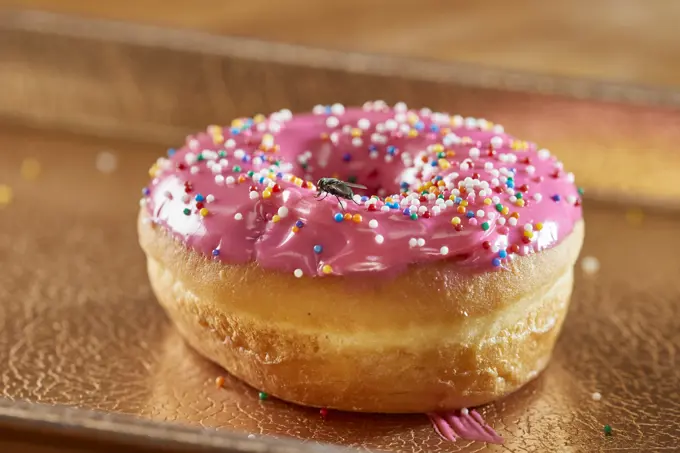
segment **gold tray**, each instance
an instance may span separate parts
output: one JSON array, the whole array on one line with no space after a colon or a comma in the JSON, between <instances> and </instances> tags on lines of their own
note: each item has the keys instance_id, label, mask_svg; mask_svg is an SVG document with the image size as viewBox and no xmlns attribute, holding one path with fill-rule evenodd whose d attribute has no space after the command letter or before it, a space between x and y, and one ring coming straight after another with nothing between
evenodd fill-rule
<instances>
[{"instance_id":1,"label":"gold tray","mask_svg":"<svg viewBox=\"0 0 680 453\"><path fill-rule=\"evenodd\" d=\"M0 26L0 94L11 101L0 103L5 124L0 130L0 196L12 199L0 212L0 358L4 400L0 404L0 447L39 451L121 451L194 451L200 448L237 452L317 452L337 450L323 444L336 444L368 451L433 452L479 451L484 444L441 441L425 416L360 415L333 413L325 422L316 411L271 400L259 402L257 393L187 349L154 300L147 281L143 256L136 243L135 216L148 165L187 131L237 115L289 106L298 109L337 99L347 103L379 97L479 115L504 122L509 131L549 144L591 189L585 200L587 235L582 256L597 257L602 268L595 276L582 273L579 262L571 311L549 368L536 380L512 396L479 410L505 439L505 446L488 447L490 451L674 450L680 443L680 371L676 357L680 344L680 286L675 279L680 265L680 214L676 208L680 192L673 178L680 170L678 112L657 89L614 88L624 94L614 102L606 101L601 84L572 81L587 88L587 99L530 91L532 75L522 79L526 90L480 86L456 79L437 80L388 73L388 69L350 63L388 60L333 53L339 60L322 58L327 53L281 54L277 46L259 43L260 59L245 59L224 52L219 46L190 48L180 32L117 24L97 24L41 15L13 15ZM99 151L117 155L116 171L104 174L95 168ZM97 68L104 63L125 65L116 76ZM252 77L261 77L262 91L243 90ZM218 375L227 378L223 389L214 386ZM613 436L603 436L603 425L612 425ZM203 69L187 76L187 63ZM591 393L602 392L602 401L592 401ZM57 68L72 70L55 78ZM49 132L47 128L80 132Z\"/></svg>"}]
</instances>

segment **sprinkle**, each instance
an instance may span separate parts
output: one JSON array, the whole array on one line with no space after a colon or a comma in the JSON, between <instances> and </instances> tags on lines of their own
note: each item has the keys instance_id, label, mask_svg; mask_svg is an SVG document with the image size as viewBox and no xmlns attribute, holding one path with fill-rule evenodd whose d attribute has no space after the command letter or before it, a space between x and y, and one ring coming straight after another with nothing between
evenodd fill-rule
<instances>
[{"instance_id":1,"label":"sprinkle","mask_svg":"<svg viewBox=\"0 0 680 453\"><path fill-rule=\"evenodd\" d=\"M334 128L338 126L339 125L339 121L338 118L331 116L326 119L326 126L332 128Z\"/></svg>"},{"instance_id":2,"label":"sprinkle","mask_svg":"<svg viewBox=\"0 0 680 453\"><path fill-rule=\"evenodd\" d=\"M31 181L35 180L39 176L41 168L40 163L36 159L28 158L22 162L21 169L21 176L25 179Z\"/></svg>"},{"instance_id":3,"label":"sprinkle","mask_svg":"<svg viewBox=\"0 0 680 453\"><path fill-rule=\"evenodd\" d=\"M374 219L371 219L368 224L369 228L377 228L378 226L378 221Z\"/></svg>"},{"instance_id":4,"label":"sprinkle","mask_svg":"<svg viewBox=\"0 0 680 453\"><path fill-rule=\"evenodd\" d=\"M268 394L264 392L259 392L258 395L259 400L263 401L267 399L268 399Z\"/></svg>"},{"instance_id":5,"label":"sprinkle","mask_svg":"<svg viewBox=\"0 0 680 453\"><path fill-rule=\"evenodd\" d=\"M425 239L421 238L418 238L417 240L417 244L419 247L423 247L425 244Z\"/></svg>"},{"instance_id":6,"label":"sprinkle","mask_svg":"<svg viewBox=\"0 0 680 453\"><path fill-rule=\"evenodd\" d=\"M0 207L3 207L11 203L13 196L13 191L11 187L6 185L0 185Z\"/></svg>"},{"instance_id":7,"label":"sprinkle","mask_svg":"<svg viewBox=\"0 0 680 453\"><path fill-rule=\"evenodd\" d=\"M328 417L328 413L329 413L328 409L324 408L321 408L319 412L321 417L324 418L324 419Z\"/></svg>"},{"instance_id":8,"label":"sprinkle","mask_svg":"<svg viewBox=\"0 0 680 453\"><path fill-rule=\"evenodd\" d=\"M611 436L612 434L612 430L611 426L607 424L608 425L604 425L603 431L606 436Z\"/></svg>"},{"instance_id":9,"label":"sprinkle","mask_svg":"<svg viewBox=\"0 0 680 453\"><path fill-rule=\"evenodd\" d=\"M334 220L337 222L342 222L344 218L343 214L341 213L338 213L334 214Z\"/></svg>"},{"instance_id":10,"label":"sprinkle","mask_svg":"<svg viewBox=\"0 0 680 453\"><path fill-rule=\"evenodd\" d=\"M234 219L238 221L242 220L243 219L243 215L241 213L237 213L234 215Z\"/></svg>"},{"instance_id":11,"label":"sprinkle","mask_svg":"<svg viewBox=\"0 0 680 453\"><path fill-rule=\"evenodd\" d=\"M440 249L440 254L443 255L447 255L449 252L449 248L446 246L442 246Z\"/></svg>"},{"instance_id":12,"label":"sprinkle","mask_svg":"<svg viewBox=\"0 0 680 453\"><path fill-rule=\"evenodd\" d=\"M209 213L208 209L206 208L201 208L199 212L201 216L206 217Z\"/></svg>"},{"instance_id":13,"label":"sprinkle","mask_svg":"<svg viewBox=\"0 0 680 453\"><path fill-rule=\"evenodd\" d=\"M455 226L455 225L459 225L461 223L461 219L458 217L453 217L451 220L451 224Z\"/></svg>"},{"instance_id":14,"label":"sprinkle","mask_svg":"<svg viewBox=\"0 0 680 453\"><path fill-rule=\"evenodd\" d=\"M302 269L298 269L300 268L296 269L295 269L293 273L296 278L301 278L303 275L303 273Z\"/></svg>"},{"instance_id":15,"label":"sprinkle","mask_svg":"<svg viewBox=\"0 0 680 453\"><path fill-rule=\"evenodd\" d=\"M212 250L212 255L215 256L219 256L220 252L220 250L216 248Z\"/></svg>"},{"instance_id":16,"label":"sprinkle","mask_svg":"<svg viewBox=\"0 0 680 453\"><path fill-rule=\"evenodd\" d=\"M490 143L493 148L496 149L500 148L503 144L503 138L498 136L495 136L491 138Z\"/></svg>"},{"instance_id":17,"label":"sprinkle","mask_svg":"<svg viewBox=\"0 0 680 453\"><path fill-rule=\"evenodd\" d=\"M207 199L205 199L207 203L211 203L214 202L215 198L212 194L210 194L205 198Z\"/></svg>"},{"instance_id":18,"label":"sprinkle","mask_svg":"<svg viewBox=\"0 0 680 453\"><path fill-rule=\"evenodd\" d=\"M412 248L417 246L417 238L413 238L409 239L409 246Z\"/></svg>"},{"instance_id":19,"label":"sprinkle","mask_svg":"<svg viewBox=\"0 0 680 453\"><path fill-rule=\"evenodd\" d=\"M551 196L551 199L556 202L558 202L562 199L561 198L559 194L554 194L556 195Z\"/></svg>"},{"instance_id":20,"label":"sprinkle","mask_svg":"<svg viewBox=\"0 0 680 453\"><path fill-rule=\"evenodd\" d=\"M277 212L280 218L286 218L289 212L288 208L284 206L281 206L278 210Z\"/></svg>"},{"instance_id":21,"label":"sprinkle","mask_svg":"<svg viewBox=\"0 0 680 453\"><path fill-rule=\"evenodd\" d=\"M587 275L592 275L598 272L600 268L600 264L598 259L591 256L587 256L581 259L581 267L584 273L589 274Z\"/></svg>"},{"instance_id":22,"label":"sprinkle","mask_svg":"<svg viewBox=\"0 0 680 453\"><path fill-rule=\"evenodd\" d=\"M116 155L108 151L104 151L97 154L95 164L97 170L103 173L111 173L116 170L117 166L117 159Z\"/></svg>"},{"instance_id":23,"label":"sprinkle","mask_svg":"<svg viewBox=\"0 0 680 453\"><path fill-rule=\"evenodd\" d=\"M415 212L410 214L410 218L413 220L417 220L418 218L417 212L416 214Z\"/></svg>"},{"instance_id":24,"label":"sprinkle","mask_svg":"<svg viewBox=\"0 0 680 453\"><path fill-rule=\"evenodd\" d=\"M375 236L375 239L376 243L381 244L384 242L384 237L381 235L379 234Z\"/></svg>"},{"instance_id":25,"label":"sprinkle","mask_svg":"<svg viewBox=\"0 0 680 453\"><path fill-rule=\"evenodd\" d=\"M225 382L225 378L222 376L218 376L215 380L215 384L217 388L221 388L223 387Z\"/></svg>"},{"instance_id":26,"label":"sprinkle","mask_svg":"<svg viewBox=\"0 0 680 453\"><path fill-rule=\"evenodd\" d=\"M356 223L361 223L362 221L362 217L361 215L357 213L352 216L352 221Z\"/></svg>"},{"instance_id":27,"label":"sprinkle","mask_svg":"<svg viewBox=\"0 0 680 453\"><path fill-rule=\"evenodd\" d=\"M318 245L314 245L313 249L315 253L319 254L320 253L323 251L323 247L322 246L317 244Z\"/></svg>"},{"instance_id":28,"label":"sprinkle","mask_svg":"<svg viewBox=\"0 0 680 453\"><path fill-rule=\"evenodd\" d=\"M501 260L498 258L493 258L492 263L493 266L495 267L499 267L501 264Z\"/></svg>"},{"instance_id":29,"label":"sprinkle","mask_svg":"<svg viewBox=\"0 0 680 453\"><path fill-rule=\"evenodd\" d=\"M249 197L251 200L255 200L255 199L259 198L259 193L256 191L250 191L249 196Z\"/></svg>"},{"instance_id":30,"label":"sprinkle","mask_svg":"<svg viewBox=\"0 0 680 453\"><path fill-rule=\"evenodd\" d=\"M272 217L272 222L274 223L278 223L281 219L281 218L278 214L274 214Z\"/></svg>"},{"instance_id":31,"label":"sprinkle","mask_svg":"<svg viewBox=\"0 0 680 453\"><path fill-rule=\"evenodd\" d=\"M482 230L486 231L489 230L490 226L488 222L485 222L481 224L481 226Z\"/></svg>"},{"instance_id":32,"label":"sprinkle","mask_svg":"<svg viewBox=\"0 0 680 453\"><path fill-rule=\"evenodd\" d=\"M326 264L322 266L322 271L324 274L328 274L332 273L332 268L330 265Z\"/></svg>"},{"instance_id":33,"label":"sprinkle","mask_svg":"<svg viewBox=\"0 0 680 453\"><path fill-rule=\"evenodd\" d=\"M591 396L592 400L596 401L600 401L602 397L602 395L598 392L593 392Z\"/></svg>"},{"instance_id":34,"label":"sprinkle","mask_svg":"<svg viewBox=\"0 0 680 453\"><path fill-rule=\"evenodd\" d=\"M201 202L205 201L205 197L203 195L199 194L198 193L195 197L195 201L200 202Z\"/></svg>"},{"instance_id":35,"label":"sprinkle","mask_svg":"<svg viewBox=\"0 0 680 453\"><path fill-rule=\"evenodd\" d=\"M505 250L500 250L498 253L500 258L503 259L507 258L507 251Z\"/></svg>"}]
</instances>

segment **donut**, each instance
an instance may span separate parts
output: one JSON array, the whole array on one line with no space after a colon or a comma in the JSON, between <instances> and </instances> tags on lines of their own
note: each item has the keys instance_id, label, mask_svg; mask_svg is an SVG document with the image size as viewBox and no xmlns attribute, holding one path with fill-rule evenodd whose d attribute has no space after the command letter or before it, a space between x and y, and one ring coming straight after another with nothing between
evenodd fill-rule
<instances>
[{"instance_id":1,"label":"donut","mask_svg":"<svg viewBox=\"0 0 680 453\"><path fill-rule=\"evenodd\" d=\"M182 336L195 350L261 392L300 405L349 411L391 413L422 413L476 406L493 401L520 388L546 367L567 311L572 288L573 268L584 238L580 190L574 185L574 178L548 150L506 134L503 127L490 121L375 101L349 109L340 104L315 107L310 113L294 115L288 110L236 119L228 126L209 126L206 131L188 137L183 147L170 150L150 168L150 183L144 188L138 220L139 241L146 256L149 279L155 295Z\"/></svg>"}]
</instances>

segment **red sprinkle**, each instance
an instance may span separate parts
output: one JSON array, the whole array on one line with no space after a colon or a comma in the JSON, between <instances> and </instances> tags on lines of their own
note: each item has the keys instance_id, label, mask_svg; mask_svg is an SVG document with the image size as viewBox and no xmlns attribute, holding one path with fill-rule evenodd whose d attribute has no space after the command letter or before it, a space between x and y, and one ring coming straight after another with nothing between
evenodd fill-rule
<instances>
[{"instance_id":1,"label":"red sprinkle","mask_svg":"<svg viewBox=\"0 0 680 453\"><path fill-rule=\"evenodd\" d=\"M426 218L431 218L431 215L429 211L427 211L423 213L423 217Z\"/></svg>"},{"instance_id":2,"label":"red sprinkle","mask_svg":"<svg viewBox=\"0 0 680 453\"><path fill-rule=\"evenodd\" d=\"M177 162L176 168L179 170L184 170L186 169L186 165L184 163L180 162L178 164Z\"/></svg>"},{"instance_id":3,"label":"red sprinkle","mask_svg":"<svg viewBox=\"0 0 680 453\"><path fill-rule=\"evenodd\" d=\"M491 248L491 245L489 241L485 241L482 243L482 247L487 250Z\"/></svg>"},{"instance_id":4,"label":"red sprinkle","mask_svg":"<svg viewBox=\"0 0 680 453\"><path fill-rule=\"evenodd\" d=\"M321 417L325 419L328 415L329 412L328 409L324 408L321 408L319 412L321 416Z\"/></svg>"},{"instance_id":5,"label":"red sprinkle","mask_svg":"<svg viewBox=\"0 0 680 453\"><path fill-rule=\"evenodd\" d=\"M520 249L519 245L516 244L512 244L510 247L510 251L513 253L519 253Z\"/></svg>"},{"instance_id":6,"label":"red sprinkle","mask_svg":"<svg viewBox=\"0 0 680 453\"><path fill-rule=\"evenodd\" d=\"M374 212L372 211L377 211L377 208L375 204L369 204L368 209L368 211Z\"/></svg>"},{"instance_id":7,"label":"red sprinkle","mask_svg":"<svg viewBox=\"0 0 680 453\"><path fill-rule=\"evenodd\" d=\"M455 225L455 230L458 231L462 231L463 229L463 225L461 224L457 224L459 225Z\"/></svg>"},{"instance_id":8,"label":"red sprinkle","mask_svg":"<svg viewBox=\"0 0 680 453\"><path fill-rule=\"evenodd\" d=\"M273 188L272 186L272 191L273 193L277 193L281 191L281 187L277 184L274 184Z\"/></svg>"},{"instance_id":9,"label":"red sprinkle","mask_svg":"<svg viewBox=\"0 0 680 453\"><path fill-rule=\"evenodd\" d=\"M196 208L200 210L201 209L205 206L204 205L202 202L197 202L196 204Z\"/></svg>"},{"instance_id":10,"label":"red sprinkle","mask_svg":"<svg viewBox=\"0 0 680 453\"><path fill-rule=\"evenodd\" d=\"M529 190L529 186L527 184L523 184L517 189L522 192L527 192Z\"/></svg>"}]
</instances>

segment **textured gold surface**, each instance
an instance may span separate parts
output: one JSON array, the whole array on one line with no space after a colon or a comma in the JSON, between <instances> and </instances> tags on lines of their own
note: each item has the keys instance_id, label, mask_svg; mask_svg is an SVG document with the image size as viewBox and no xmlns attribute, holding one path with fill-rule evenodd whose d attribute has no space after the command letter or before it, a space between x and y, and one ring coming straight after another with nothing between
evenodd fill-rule
<instances>
[{"instance_id":1,"label":"textured gold surface","mask_svg":"<svg viewBox=\"0 0 680 453\"><path fill-rule=\"evenodd\" d=\"M143 257L136 244L135 220L140 189L146 181L148 166L160 153L158 149L114 142L0 129L0 183L13 187L13 200L0 211L0 372L5 398L134 414L148 418L247 433L286 436L371 449L425 452L480 451L484 444L447 444L437 438L425 416L361 416L334 413L324 422L315 411L271 401L260 402L255 391L227 376L223 390L215 388L215 377L225 374L187 348L168 322L149 290ZM680 345L680 285L676 277L680 264L679 215L645 210L640 223L627 220L626 207L586 201L587 238L582 256L595 256L602 264L598 275L585 276L578 265L572 306L551 365L536 381L504 400L480 410L507 442L488 451L588 451L626 449L636 451L674 450L680 441L680 368L676 354ZM118 156L117 169L108 175L95 170L97 152L109 150ZM35 181L21 177L22 161L34 157L42 170ZM604 423L614 427L611 438L601 434ZM602 392L601 402L590 400L594 391Z\"/></svg>"}]
</instances>

